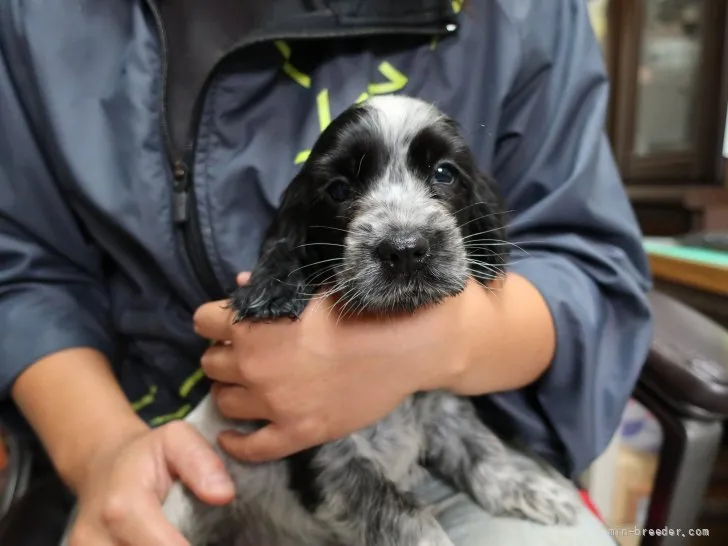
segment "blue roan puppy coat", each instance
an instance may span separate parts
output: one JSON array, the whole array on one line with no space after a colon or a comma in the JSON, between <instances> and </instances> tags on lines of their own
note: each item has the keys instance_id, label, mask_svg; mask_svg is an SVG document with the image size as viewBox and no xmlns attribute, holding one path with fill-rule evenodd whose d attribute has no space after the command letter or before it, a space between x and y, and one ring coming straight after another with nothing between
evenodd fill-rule
<instances>
[{"instance_id":1,"label":"blue roan puppy coat","mask_svg":"<svg viewBox=\"0 0 728 546\"><path fill-rule=\"evenodd\" d=\"M237 320L297 319L313 292L338 296L338 313L402 314L435 304L462 291L471 277L485 285L504 272L507 261L503 218L494 183L480 173L454 122L430 104L406 97L378 97L346 110L323 132L304 166L285 192L279 211L265 238L249 284L236 290L230 301ZM174 486L163 506L167 516L194 546L241 543L247 546L453 546L435 519L407 491L421 472L429 471L468 495L494 515L527 519L547 525L574 523L579 501L572 483L544 470L537 462L507 446L482 423L469 399L439 391L416 393L379 423L345 438L266 464L245 464L222 455L237 486L236 501L225 507L205 506L180 484ZM187 418L212 444L223 429L254 430L259 424L230 422L220 415L209 396Z\"/></svg>"}]
</instances>

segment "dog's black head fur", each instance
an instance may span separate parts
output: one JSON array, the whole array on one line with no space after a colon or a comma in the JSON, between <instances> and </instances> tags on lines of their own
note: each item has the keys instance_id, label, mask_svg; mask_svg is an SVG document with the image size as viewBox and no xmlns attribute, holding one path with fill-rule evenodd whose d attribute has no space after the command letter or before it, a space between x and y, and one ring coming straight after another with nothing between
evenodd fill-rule
<instances>
[{"instance_id":1,"label":"dog's black head fur","mask_svg":"<svg viewBox=\"0 0 728 546\"><path fill-rule=\"evenodd\" d=\"M263 242L260 259L252 274L250 284L237 290L231 301L238 321L247 318L257 320L299 315L314 292L336 294L343 313L388 313L409 312L463 291L470 276L485 283L502 273L506 259L503 218L493 182L478 172L471 154L455 123L429 104L407 97L380 97L351 108L334 120L319 138L303 168L284 193L280 209Z\"/></svg>"}]
</instances>

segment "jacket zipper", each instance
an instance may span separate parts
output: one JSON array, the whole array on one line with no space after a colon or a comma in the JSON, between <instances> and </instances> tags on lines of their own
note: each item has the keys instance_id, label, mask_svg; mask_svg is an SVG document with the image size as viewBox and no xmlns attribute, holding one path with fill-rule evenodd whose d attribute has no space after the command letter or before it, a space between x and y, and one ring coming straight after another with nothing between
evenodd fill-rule
<instances>
[{"instance_id":1,"label":"jacket zipper","mask_svg":"<svg viewBox=\"0 0 728 546\"><path fill-rule=\"evenodd\" d=\"M173 171L173 191L172 214L174 223L181 229L185 248L195 276L206 294L213 299L225 298L226 295L213 270L206 252L200 228L191 166L194 156L198 125L202 107L207 90L217 71L224 61L248 47L265 42L272 42L278 40L307 40L336 38L352 38L381 35L420 35L427 36L454 33L457 29L457 25L451 23L441 27L412 28L408 27L392 27L349 29L340 31L296 31L262 36L239 41L215 63L206 78L201 90L196 98L191 119L189 140L184 150L180 151L175 149L168 126L167 109L168 51L166 33L160 13L154 0L145 0L154 18L161 46L162 68L162 85L160 119L162 134L166 150Z\"/></svg>"}]
</instances>

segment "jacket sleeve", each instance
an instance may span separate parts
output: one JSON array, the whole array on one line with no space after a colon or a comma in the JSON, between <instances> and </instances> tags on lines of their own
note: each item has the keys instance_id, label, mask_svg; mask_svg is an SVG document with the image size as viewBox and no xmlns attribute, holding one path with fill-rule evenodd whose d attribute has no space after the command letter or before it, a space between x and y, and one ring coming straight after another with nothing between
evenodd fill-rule
<instances>
[{"instance_id":1,"label":"jacket sleeve","mask_svg":"<svg viewBox=\"0 0 728 546\"><path fill-rule=\"evenodd\" d=\"M49 165L48 158L39 145L39 134L32 129L27 116L32 89L20 89L10 74L9 53L0 36L0 211L0 400L4 399L17 376L36 361L49 354L72 347L92 347L109 355L112 347L108 324L108 302L101 280L101 258L99 252L84 235ZM12 66L20 67L19 60L15 58Z\"/></svg>"},{"instance_id":2,"label":"jacket sleeve","mask_svg":"<svg viewBox=\"0 0 728 546\"><path fill-rule=\"evenodd\" d=\"M536 384L522 392L493 396L494 403L515 419L516 427L527 438L550 438L550 445L533 445L572 477L583 471L605 448L619 424L622 411L634 388L651 342L652 324L646 294L650 287L650 276L639 229L604 133L608 88L601 52L594 37L584 1L536 2L521 26L520 71L503 108L493 172L504 188L505 208L511 211L509 238L520 247L513 249L511 270L527 278L543 295L552 313L557 333L556 355L549 369Z\"/></svg>"}]
</instances>

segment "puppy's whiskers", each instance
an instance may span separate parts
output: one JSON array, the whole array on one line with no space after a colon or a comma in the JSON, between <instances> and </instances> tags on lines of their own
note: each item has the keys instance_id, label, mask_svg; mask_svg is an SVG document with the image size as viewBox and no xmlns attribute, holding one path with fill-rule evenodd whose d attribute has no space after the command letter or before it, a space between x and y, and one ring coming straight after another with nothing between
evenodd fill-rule
<instances>
[{"instance_id":1,"label":"puppy's whiskers","mask_svg":"<svg viewBox=\"0 0 728 546\"><path fill-rule=\"evenodd\" d=\"M471 223L488 218L495 216L497 216L506 213L496 212L492 212L494 213L485 214L469 220L458 226L458 228L461 228ZM460 210L464 210L466 209L462 209ZM464 207L467 208L469 207Z\"/></svg>"},{"instance_id":2,"label":"puppy's whiskers","mask_svg":"<svg viewBox=\"0 0 728 546\"><path fill-rule=\"evenodd\" d=\"M343 258L341 257L334 258L322 260L301 266L289 272L288 276L290 276L297 272L307 268L316 266L324 263L337 262L343 262Z\"/></svg>"},{"instance_id":3,"label":"puppy's whiskers","mask_svg":"<svg viewBox=\"0 0 728 546\"><path fill-rule=\"evenodd\" d=\"M508 209L510 210L495 211L486 215L483 215L483 217L498 216L506 216L515 212L516 211L512 209ZM480 201L475 203L468 205L454 212L453 215L457 214L471 207L479 205L483 205L492 206L492 203L485 201Z\"/></svg>"},{"instance_id":4,"label":"puppy's whiskers","mask_svg":"<svg viewBox=\"0 0 728 546\"><path fill-rule=\"evenodd\" d=\"M351 310L350 316L355 316L356 311L359 307L363 307L365 299L366 298L362 298L365 292L361 289L359 289L345 301L342 307L340 307L339 315L337 319L337 325L346 314L346 310L349 305L355 301L360 302L354 306Z\"/></svg>"},{"instance_id":5,"label":"puppy's whiskers","mask_svg":"<svg viewBox=\"0 0 728 546\"><path fill-rule=\"evenodd\" d=\"M470 241L466 241L463 246L466 248L480 248L490 246L511 246L516 248L526 254L530 253L517 244L509 241L505 241L496 239L489 239L477 239Z\"/></svg>"},{"instance_id":6,"label":"puppy's whiskers","mask_svg":"<svg viewBox=\"0 0 728 546\"><path fill-rule=\"evenodd\" d=\"M306 283L310 285L314 284L317 285L325 284L329 279L334 278L337 274L344 273L350 270L350 267L344 268L340 268L340 264L336 264L330 265L315 273L311 276L307 278ZM331 273L333 270L333 274L328 277L322 281L313 282L318 278L324 275Z\"/></svg>"},{"instance_id":7,"label":"puppy's whiskers","mask_svg":"<svg viewBox=\"0 0 728 546\"><path fill-rule=\"evenodd\" d=\"M507 229L510 225L506 226L498 227L474 233L468 235L463 237L463 241L470 239L470 238L491 233L498 231Z\"/></svg>"},{"instance_id":8,"label":"puppy's whiskers","mask_svg":"<svg viewBox=\"0 0 728 546\"><path fill-rule=\"evenodd\" d=\"M473 242L469 242L462 246L466 248L479 248L499 246L516 246L515 244L508 242L482 242L477 241Z\"/></svg>"},{"instance_id":9,"label":"puppy's whiskers","mask_svg":"<svg viewBox=\"0 0 728 546\"><path fill-rule=\"evenodd\" d=\"M495 297L500 298L498 293L501 289L501 287L495 287L490 283L504 276L501 274L485 273L472 268L469 264L468 268L469 276L481 283L479 284L495 296Z\"/></svg>"},{"instance_id":10,"label":"puppy's whiskers","mask_svg":"<svg viewBox=\"0 0 728 546\"><path fill-rule=\"evenodd\" d=\"M335 230L336 231L340 231L349 234L351 233L351 231L346 229L329 226L319 225L311 225L313 226L309 226L309 228L318 228Z\"/></svg>"},{"instance_id":11,"label":"puppy's whiskers","mask_svg":"<svg viewBox=\"0 0 728 546\"><path fill-rule=\"evenodd\" d=\"M337 280L337 277L352 270L352 267L339 269L336 264L327 268L307 280L306 285L313 288L326 286L330 287L326 290L312 293L302 291L298 293L305 298L296 298L296 301L324 300L342 290L342 286L346 285L347 281L341 282ZM335 271L323 280L316 283L312 282L314 278L332 270L335 269ZM336 280L333 284L330 282Z\"/></svg>"},{"instance_id":12,"label":"puppy's whiskers","mask_svg":"<svg viewBox=\"0 0 728 546\"><path fill-rule=\"evenodd\" d=\"M338 307L340 309L339 313L339 317L337 320L337 325L340 319L341 315L342 304L345 307L356 295L359 289L356 282L352 280L347 284L352 284L353 286L342 292L337 299L337 301L333 307L329 310L329 316L334 307ZM352 295L350 294L355 293Z\"/></svg>"},{"instance_id":13,"label":"puppy's whiskers","mask_svg":"<svg viewBox=\"0 0 728 546\"><path fill-rule=\"evenodd\" d=\"M484 268L497 274L502 274L502 269L498 266L481 261L470 258L466 260L469 265L471 264L479 266Z\"/></svg>"},{"instance_id":14,"label":"puppy's whiskers","mask_svg":"<svg viewBox=\"0 0 728 546\"><path fill-rule=\"evenodd\" d=\"M366 156L366 154L363 154L359 162L358 168L356 176L357 176L357 179L360 175L363 162Z\"/></svg>"},{"instance_id":15,"label":"puppy's whiskers","mask_svg":"<svg viewBox=\"0 0 728 546\"><path fill-rule=\"evenodd\" d=\"M339 243L319 242L312 242L310 243L303 244L295 247L293 248L295 249L312 246L326 246L345 247L345 245Z\"/></svg>"},{"instance_id":16,"label":"puppy's whiskers","mask_svg":"<svg viewBox=\"0 0 728 546\"><path fill-rule=\"evenodd\" d=\"M316 283L312 282L316 277L331 271L331 270L336 268L338 264L334 264L326 267L319 271L315 273L312 277L307 277L305 284L308 285L316 285ZM297 287L300 285L297 283L292 283L286 282L280 279L274 279L279 283L285 286Z\"/></svg>"},{"instance_id":17,"label":"puppy's whiskers","mask_svg":"<svg viewBox=\"0 0 728 546\"><path fill-rule=\"evenodd\" d=\"M323 301L327 299L332 296L336 295L341 289L341 285L334 285L328 290L314 294L311 298L308 298L309 301L318 300L318 306Z\"/></svg>"},{"instance_id":18,"label":"puppy's whiskers","mask_svg":"<svg viewBox=\"0 0 728 546\"><path fill-rule=\"evenodd\" d=\"M451 213L454 216L461 212L468 209L469 208L480 205L487 205L487 202L483 201L478 201L465 206Z\"/></svg>"}]
</instances>

